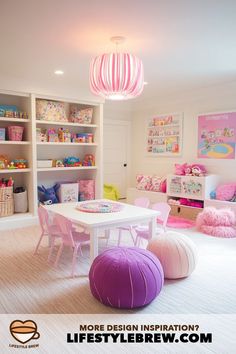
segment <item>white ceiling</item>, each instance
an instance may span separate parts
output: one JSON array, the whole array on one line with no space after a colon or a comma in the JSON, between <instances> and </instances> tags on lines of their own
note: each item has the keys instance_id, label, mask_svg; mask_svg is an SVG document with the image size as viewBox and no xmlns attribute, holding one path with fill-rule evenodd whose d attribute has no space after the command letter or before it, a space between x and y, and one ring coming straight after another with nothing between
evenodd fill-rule
<instances>
[{"instance_id":1,"label":"white ceiling","mask_svg":"<svg viewBox=\"0 0 236 354\"><path fill-rule=\"evenodd\" d=\"M59 92L66 92L74 97L82 93L89 96L88 76L90 59L94 56L114 49L114 45L109 40L110 36L121 35L127 37L126 42L120 48L124 51L128 51L140 57L143 61L145 73L145 80L149 83L145 88L142 98L153 96L160 96L234 80L236 79L236 0L121 0L114 2L109 0L0 0L0 88L7 85L12 89L16 89L10 85L23 86L25 91L29 90ZM54 75L54 69L63 69L65 74L60 77Z\"/></svg>"}]
</instances>

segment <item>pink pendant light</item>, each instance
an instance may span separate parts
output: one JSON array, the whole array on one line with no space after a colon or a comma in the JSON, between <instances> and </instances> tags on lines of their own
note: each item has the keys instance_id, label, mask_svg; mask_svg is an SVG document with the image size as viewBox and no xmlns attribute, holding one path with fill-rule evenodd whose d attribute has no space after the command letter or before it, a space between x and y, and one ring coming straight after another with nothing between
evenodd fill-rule
<instances>
[{"instance_id":1,"label":"pink pendant light","mask_svg":"<svg viewBox=\"0 0 236 354\"><path fill-rule=\"evenodd\" d=\"M109 54L103 54L93 59L90 66L90 86L91 90L94 94L99 95L107 99L116 100L121 100L133 98L138 96L143 92L144 78L142 61L135 56L127 53L111 53ZM117 44L118 44L125 39L122 37L112 37L111 40Z\"/></svg>"}]
</instances>

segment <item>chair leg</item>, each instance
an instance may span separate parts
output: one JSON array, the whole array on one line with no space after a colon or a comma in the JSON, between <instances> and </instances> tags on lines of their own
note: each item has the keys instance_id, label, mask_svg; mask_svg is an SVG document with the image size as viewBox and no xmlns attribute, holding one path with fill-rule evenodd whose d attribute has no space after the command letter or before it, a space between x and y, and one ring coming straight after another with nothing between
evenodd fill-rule
<instances>
[{"instance_id":1,"label":"chair leg","mask_svg":"<svg viewBox=\"0 0 236 354\"><path fill-rule=\"evenodd\" d=\"M73 252L72 265L72 269L71 276L73 279L74 275L74 271L75 269L76 259L79 246L81 249L81 245L80 244L76 244L78 245L75 245Z\"/></svg>"},{"instance_id":2,"label":"chair leg","mask_svg":"<svg viewBox=\"0 0 236 354\"><path fill-rule=\"evenodd\" d=\"M34 252L34 255L36 255L38 251L38 249L41 243L42 239L44 235L44 232L41 233L41 234L38 242L36 248Z\"/></svg>"},{"instance_id":3,"label":"chair leg","mask_svg":"<svg viewBox=\"0 0 236 354\"><path fill-rule=\"evenodd\" d=\"M106 249L108 247L108 243L110 238L110 230L106 230L105 232L106 242L106 247L105 245Z\"/></svg>"},{"instance_id":4,"label":"chair leg","mask_svg":"<svg viewBox=\"0 0 236 354\"><path fill-rule=\"evenodd\" d=\"M50 248L48 257L47 261L50 262L52 255L54 247L55 241L55 237L51 236L50 237Z\"/></svg>"},{"instance_id":5,"label":"chair leg","mask_svg":"<svg viewBox=\"0 0 236 354\"><path fill-rule=\"evenodd\" d=\"M58 265L59 260L63 250L64 245L62 242L58 251L56 259L54 263L54 266L57 267Z\"/></svg>"},{"instance_id":6,"label":"chair leg","mask_svg":"<svg viewBox=\"0 0 236 354\"><path fill-rule=\"evenodd\" d=\"M135 246L136 238L135 236L136 236L132 227L130 228L130 232L132 239L132 240Z\"/></svg>"},{"instance_id":7,"label":"chair leg","mask_svg":"<svg viewBox=\"0 0 236 354\"><path fill-rule=\"evenodd\" d=\"M122 229L119 229L118 242L118 246L120 246L122 233Z\"/></svg>"}]
</instances>

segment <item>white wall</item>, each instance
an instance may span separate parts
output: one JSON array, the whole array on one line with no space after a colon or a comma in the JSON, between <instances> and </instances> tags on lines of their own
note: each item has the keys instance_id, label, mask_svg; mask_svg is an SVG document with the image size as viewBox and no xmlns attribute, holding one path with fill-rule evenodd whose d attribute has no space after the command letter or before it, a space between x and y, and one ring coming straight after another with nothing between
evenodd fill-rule
<instances>
[{"instance_id":1,"label":"white wall","mask_svg":"<svg viewBox=\"0 0 236 354\"><path fill-rule=\"evenodd\" d=\"M174 171L174 164L186 162L191 163L195 162L204 163L210 173L220 174L223 180L227 181L236 180L236 160L197 159L197 115L200 113L236 110L236 81L223 85L205 88L195 91L183 93L175 96L162 98L155 98L146 102L139 102L136 106L132 114L133 118L132 133L132 167L131 186L135 186L135 177L137 173L155 174L162 176ZM148 157L145 151L146 144L145 137L145 126L147 118L157 114L174 113L177 112L184 112L183 143L183 152L181 157L170 158L166 157Z\"/></svg>"}]
</instances>

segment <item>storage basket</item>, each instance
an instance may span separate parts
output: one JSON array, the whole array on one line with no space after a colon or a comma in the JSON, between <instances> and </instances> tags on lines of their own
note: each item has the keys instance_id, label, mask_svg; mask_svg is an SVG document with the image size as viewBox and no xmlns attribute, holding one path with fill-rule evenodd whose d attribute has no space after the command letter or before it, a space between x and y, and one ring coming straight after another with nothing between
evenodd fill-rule
<instances>
[{"instance_id":1,"label":"storage basket","mask_svg":"<svg viewBox=\"0 0 236 354\"><path fill-rule=\"evenodd\" d=\"M9 140L14 141L22 141L23 135L24 127L18 126L9 126L8 129L8 134Z\"/></svg>"},{"instance_id":2,"label":"storage basket","mask_svg":"<svg viewBox=\"0 0 236 354\"><path fill-rule=\"evenodd\" d=\"M2 187L4 188L0 188L0 202L4 202L9 200L12 199L13 199L13 187Z\"/></svg>"},{"instance_id":3,"label":"storage basket","mask_svg":"<svg viewBox=\"0 0 236 354\"><path fill-rule=\"evenodd\" d=\"M28 204L27 191L25 190L24 192L18 193L14 193L14 212L17 213L26 213L28 209Z\"/></svg>"},{"instance_id":4,"label":"storage basket","mask_svg":"<svg viewBox=\"0 0 236 354\"><path fill-rule=\"evenodd\" d=\"M0 188L0 217L3 217L13 215L14 211L13 191L13 187L3 187L5 188Z\"/></svg>"},{"instance_id":5,"label":"storage basket","mask_svg":"<svg viewBox=\"0 0 236 354\"><path fill-rule=\"evenodd\" d=\"M10 200L6 202L0 202L0 217L4 217L13 215L14 213L14 206L13 199Z\"/></svg>"}]
</instances>

